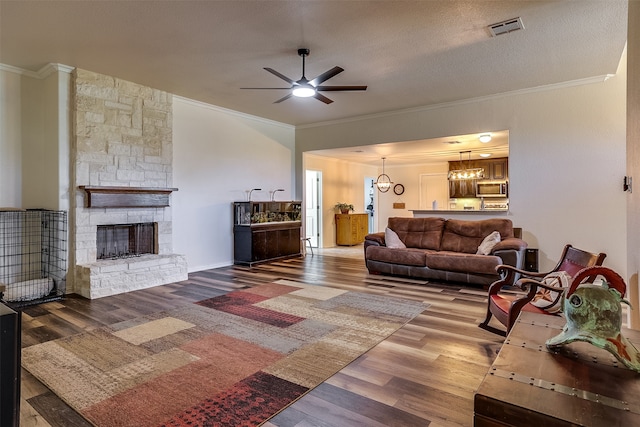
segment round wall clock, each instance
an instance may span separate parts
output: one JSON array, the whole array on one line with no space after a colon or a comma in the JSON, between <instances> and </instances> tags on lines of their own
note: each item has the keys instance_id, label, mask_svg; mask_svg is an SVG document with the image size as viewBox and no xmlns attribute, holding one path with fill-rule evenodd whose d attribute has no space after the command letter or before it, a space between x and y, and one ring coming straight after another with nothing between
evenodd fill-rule
<instances>
[{"instance_id":1,"label":"round wall clock","mask_svg":"<svg viewBox=\"0 0 640 427\"><path fill-rule=\"evenodd\" d=\"M401 184L396 184L393 189L395 194L398 195L400 195L404 193L404 186Z\"/></svg>"}]
</instances>

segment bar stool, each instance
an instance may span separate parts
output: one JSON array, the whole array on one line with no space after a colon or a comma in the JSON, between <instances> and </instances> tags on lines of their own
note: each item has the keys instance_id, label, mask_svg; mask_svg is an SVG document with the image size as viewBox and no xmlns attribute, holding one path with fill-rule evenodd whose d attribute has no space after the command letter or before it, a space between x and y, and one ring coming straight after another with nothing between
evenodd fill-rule
<instances>
[{"instance_id":1,"label":"bar stool","mask_svg":"<svg viewBox=\"0 0 640 427\"><path fill-rule=\"evenodd\" d=\"M311 237L304 237L306 238L301 238L302 241L306 241L308 243L310 251L312 256L314 255L313 252L312 246L310 241ZM306 248L306 243L305 246Z\"/></svg>"}]
</instances>

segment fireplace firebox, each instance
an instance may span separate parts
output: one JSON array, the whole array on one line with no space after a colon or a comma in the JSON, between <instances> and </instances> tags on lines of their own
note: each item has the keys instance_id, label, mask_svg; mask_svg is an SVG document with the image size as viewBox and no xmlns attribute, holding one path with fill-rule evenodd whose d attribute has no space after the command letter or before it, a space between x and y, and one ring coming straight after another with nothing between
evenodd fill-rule
<instances>
[{"instance_id":1,"label":"fireplace firebox","mask_svg":"<svg viewBox=\"0 0 640 427\"><path fill-rule=\"evenodd\" d=\"M135 257L147 254L157 254L156 236L157 234L157 223L137 223L133 224L97 225L97 260L117 259Z\"/></svg>"}]
</instances>

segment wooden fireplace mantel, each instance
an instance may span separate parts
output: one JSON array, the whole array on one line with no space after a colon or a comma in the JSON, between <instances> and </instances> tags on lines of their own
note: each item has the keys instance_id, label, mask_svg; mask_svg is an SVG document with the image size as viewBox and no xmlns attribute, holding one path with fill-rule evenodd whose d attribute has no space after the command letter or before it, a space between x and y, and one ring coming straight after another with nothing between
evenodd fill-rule
<instances>
[{"instance_id":1,"label":"wooden fireplace mantel","mask_svg":"<svg viewBox=\"0 0 640 427\"><path fill-rule=\"evenodd\" d=\"M149 207L156 208L169 207L169 195L174 191L178 191L178 188L160 188L138 187L89 186L78 186L87 193L87 202L86 207L93 208L145 208Z\"/></svg>"}]
</instances>

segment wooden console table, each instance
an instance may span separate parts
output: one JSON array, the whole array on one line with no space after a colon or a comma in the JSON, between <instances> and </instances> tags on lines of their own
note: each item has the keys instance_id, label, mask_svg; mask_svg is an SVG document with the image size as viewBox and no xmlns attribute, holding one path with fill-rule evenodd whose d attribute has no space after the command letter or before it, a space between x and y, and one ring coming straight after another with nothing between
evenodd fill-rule
<instances>
[{"instance_id":1,"label":"wooden console table","mask_svg":"<svg viewBox=\"0 0 640 427\"><path fill-rule=\"evenodd\" d=\"M545 347L545 341L559 333L566 322L562 317L523 312L508 336L495 361L475 394L474 403L474 427L498 427L515 426L519 427L592 426L640 426L640 374L626 368L608 352L584 342L575 342L563 347L559 353L552 353ZM622 332L636 347L640 349L640 332L626 329Z\"/></svg>"}]
</instances>

